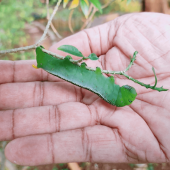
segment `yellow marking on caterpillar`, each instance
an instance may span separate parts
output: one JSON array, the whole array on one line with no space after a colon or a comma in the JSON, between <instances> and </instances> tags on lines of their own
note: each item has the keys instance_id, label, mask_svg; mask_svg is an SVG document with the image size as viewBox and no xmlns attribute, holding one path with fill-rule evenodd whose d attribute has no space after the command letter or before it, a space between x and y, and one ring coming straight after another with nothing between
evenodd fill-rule
<instances>
[{"instance_id":1,"label":"yellow marking on caterpillar","mask_svg":"<svg viewBox=\"0 0 170 170\"><path fill-rule=\"evenodd\" d=\"M32 67L36 69L38 69L37 66L36 67L33 63Z\"/></svg>"}]
</instances>

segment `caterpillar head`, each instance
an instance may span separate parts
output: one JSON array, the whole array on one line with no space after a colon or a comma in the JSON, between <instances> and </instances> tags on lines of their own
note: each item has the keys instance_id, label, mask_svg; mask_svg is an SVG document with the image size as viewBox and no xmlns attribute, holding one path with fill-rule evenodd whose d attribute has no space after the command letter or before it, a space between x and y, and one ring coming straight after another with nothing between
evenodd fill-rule
<instances>
[{"instance_id":1,"label":"caterpillar head","mask_svg":"<svg viewBox=\"0 0 170 170\"><path fill-rule=\"evenodd\" d=\"M125 86L120 87L117 99L115 104L117 105L115 106L122 107L128 105L130 105L135 99L137 95L136 90L132 87L128 85L123 85Z\"/></svg>"}]
</instances>

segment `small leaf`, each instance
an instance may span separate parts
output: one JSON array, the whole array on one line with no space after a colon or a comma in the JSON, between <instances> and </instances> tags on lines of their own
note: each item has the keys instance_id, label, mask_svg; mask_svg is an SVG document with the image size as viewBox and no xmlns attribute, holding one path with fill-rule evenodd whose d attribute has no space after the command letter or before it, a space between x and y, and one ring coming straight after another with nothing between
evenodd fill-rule
<instances>
[{"instance_id":1,"label":"small leaf","mask_svg":"<svg viewBox=\"0 0 170 170\"><path fill-rule=\"evenodd\" d=\"M65 8L69 1L70 0L64 0L63 4L63 8Z\"/></svg>"},{"instance_id":2,"label":"small leaf","mask_svg":"<svg viewBox=\"0 0 170 170\"><path fill-rule=\"evenodd\" d=\"M80 5L83 12L87 20L88 16L89 5L87 0L80 0ZM87 1L87 2L86 3L86 1Z\"/></svg>"},{"instance_id":3,"label":"small leaf","mask_svg":"<svg viewBox=\"0 0 170 170\"><path fill-rule=\"evenodd\" d=\"M89 55L88 58L92 60L98 60L99 59L95 53L93 53Z\"/></svg>"},{"instance_id":4,"label":"small leaf","mask_svg":"<svg viewBox=\"0 0 170 170\"><path fill-rule=\"evenodd\" d=\"M75 47L71 45L63 45L61 46L57 49L67 53L80 57L84 57L82 53Z\"/></svg>"},{"instance_id":5,"label":"small leaf","mask_svg":"<svg viewBox=\"0 0 170 170\"><path fill-rule=\"evenodd\" d=\"M89 4L88 0L84 0L88 6L89 6Z\"/></svg>"},{"instance_id":6,"label":"small leaf","mask_svg":"<svg viewBox=\"0 0 170 170\"><path fill-rule=\"evenodd\" d=\"M69 8L69 10L75 8L79 5L79 0L73 0Z\"/></svg>"},{"instance_id":7,"label":"small leaf","mask_svg":"<svg viewBox=\"0 0 170 170\"><path fill-rule=\"evenodd\" d=\"M90 1L100 12L101 14L102 12L102 8L100 3L99 0L90 0Z\"/></svg>"}]
</instances>

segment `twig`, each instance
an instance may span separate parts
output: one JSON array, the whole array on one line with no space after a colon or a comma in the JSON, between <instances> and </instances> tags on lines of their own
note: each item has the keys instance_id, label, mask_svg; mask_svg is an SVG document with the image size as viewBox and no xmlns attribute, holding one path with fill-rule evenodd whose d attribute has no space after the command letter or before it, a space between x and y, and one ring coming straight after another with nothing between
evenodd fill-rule
<instances>
[{"instance_id":1,"label":"twig","mask_svg":"<svg viewBox=\"0 0 170 170\"><path fill-rule=\"evenodd\" d=\"M92 19L97 10L97 8L96 8L92 5L91 4L92 7L90 12L93 10L92 14L90 16L86 21L81 28L81 30L85 29L85 28Z\"/></svg>"},{"instance_id":2,"label":"twig","mask_svg":"<svg viewBox=\"0 0 170 170\"><path fill-rule=\"evenodd\" d=\"M29 46L23 47L12 49L0 51L0 55L3 54L11 53L15 53L21 51L25 51L29 50L34 49L38 46L40 45L40 44L44 39L47 33L52 20L54 16L57 11L60 4L62 0L60 0L56 3L58 4L56 5L54 10L48 22L44 32L40 39L36 44Z\"/></svg>"},{"instance_id":3,"label":"twig","mask_svg":"<svg viewBox=\"0 0 170 170\"><path fill-rule=\"evenodd\" d=\"M0 55L3 54L11 53L15 53L21 51L25 51L29 50L34 49L36 48L35 43L34 45L23 47L13 49L5 50L0 51Z\"/></svg>"},{"instance_id":4,"label":"twig","mask_svg":"<svg viewBox=\"0 0 170 170\"><path fill-rule=\"evenodd\" d=\"M130 63L127 68L123 71L123 73L127 72L131 67L136 59L136 56L138 53L136 50L133 55L133 57L132 59L130 55L130 59L131 59Z\"/></svg>"},{"instance_id":5,"label":"twig","mask_svg":"<svg viewBox=\"0 0 170 170\"><path fill-rule=\"evenodd\" d=\"M42 51L53 56L54 57L60 59L64 59L65 57L59 55L50 51L43 49L42 50ZM84 60L83 59L82 57L81 59L77 60L70 59L71 62L74 63L79 63Z\"/></svg>"},{"instance_id":6,"label":"twig","mask_svg":"<svg viewBox=\"0 0 170 170\"><path fill-rule=\"evenodd\" d=\"M74 33L71 23L72 17L74 10L71 10L70 15L69 13L69 18L68 22L69 28L72 33Z\"/></svg>"},{"instance_id":7,"label":"twig","mask_svg":"<svg viewBox=\"0 0 170 170\"><path fill-rule=\"evenodd\" d=\"M38 42L37 41L36 46L39 46L40 44L44 39L47 33L53 18L57 11L60 4L62 0L58 0L57 4L54 9L52 14L48 22L45 30L42 36Z\"/></svg>"},{"instance_id":8,"label":"twig","mask_svg":"<svg viewBox=\"0 0 170 170\"><path fill-rule=\"evenodd\" d=\"M81 28L81 30L85 29L86 27L92 19L97 11L99 10L91 4L92 7L93 7L93 11L89 18L88 18ZM102 6L102 9L106 8L109 4L115 1L116 0L110 0L112 1L109 0L106 4ZM89 11L90 11L88 15L89 15L92 9L91 7L91 10L89 7Z\"/></svg>"},{"instance_id":9,"label":"twig","mask_svg":"<svg viewBox=\"0 0 170 170\"><path fill-rule=\"evenodd\" d=\"M46 26L45 26L41 23L37 21L35 21L30 24L34 26L35 26L43 32L44 32ZM52 42L56 41L56 37L54 33L54 32L49 29L47 34L48 34L49 37Z\"/></svg>"},{"instance_id":10,"label":"twig","mask_svg":"<svg viewBox=\"0 0 170 170\"><path fill-rule=\"evenodd\" d=\"M82 170L81 167L77 164L79 163L68 163L68 167L72 170Z\"/></svg>"},{"instance_id":11,"label":"twig","mask_svg":"<svg viewBox=\"0 0 170 170\"><path fill-rule=\"evenodd\" d=\"M64 59L64 57L50 51L43 49L42 50L42 51L53 56L54 57L60 59Z\"/></svg>"},{"instance_id":12,"label":"twig","mask_svg":"<svg viewBox=\"0 0 170 170\"><path fill-rule=\"evenodd\" d=\"M147 88L148 88L159 91L159 92L162 91L166 91L169 89L164 89L162 85L162 87L156 87L157 83L157 80L154 68L153 67L153 71L155 76L155 82L154 86L148 85L150 84L145 84L131 77L124 73L127 72L129 70L134 63L135 59L136 61L136 56L138 53L136 50L133 55L133 58L130 57L131 60L130 63L127 68L123 71L118 71L102 70L101 68L101 72L107 74L115 74L122 75L136 83ZM54 56L55 57L60 59L64 59L64 57L57 55L51 52L44 49L41 50L43 51ZM76 64L80 66L81 66L81 63L80 62L87 58L83 58L83 57L79 60L76 60L70 59L71 62ZM86 69L93 71L95 71L95 69L90 67L86 66Z\"/></svg>"},{"instance_id":13,"label":"twig","mask_svg":"<svg viewBox=\"0 0 170 170\"><path fill-rule=\"evenodd\" d=\"M57 37L61 39L62 37L58 32L54 26L52 22L52 20L50 25L53 31L56 35ZM46 0L47 14L47 19L48 21L50 17L49 12L49 0Z\"/></svg>"},{"instance_id":14,"label":"twig","mask_svg":"<svg viewBox=\"0 0 170 170\"><path fill-rule=\"evenodd\" d=\"M162 87L156 87L154 86L156 85L152 86L148 84L145 84L137 80L132 78L132 77L129 76L124 73L120 74L123 75L130 80L131 80L136 83L147 88L147 89L150 88L150 89L159 91L159 92L163 91L167 91L170 89L164 89L162 85Z\"/></svg>"}]
</instances>

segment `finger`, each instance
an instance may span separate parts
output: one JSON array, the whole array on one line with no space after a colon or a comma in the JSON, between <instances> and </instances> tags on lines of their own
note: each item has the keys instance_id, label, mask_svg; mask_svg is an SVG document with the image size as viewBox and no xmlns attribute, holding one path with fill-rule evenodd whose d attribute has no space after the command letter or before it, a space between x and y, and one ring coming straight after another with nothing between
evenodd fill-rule
<instances>
[{"instance_id":1,"label":"finger","mask_svg":"<svg viewBox=\"0 0 170 170\"><path fill-rule=\"evenodd\" d=\"M40 106L55 105L66 102L77 102L81 100L82 98L81 89L78 87L66 82L30 82L26 83L12 83L4 84L0 85L0 110L9 110L13 109L22 108L35 107Z\"/></svg>"},{"instance_id":2,"label":"finger","mask_svg":"<svg viewBox=\"0 0 170 170\"><path fill-rule=\"evenodd\" d=\"M93 107L87 106L83 104L75 102L69 102L71 103L66 103L55 106L47 106L30 108L22 109L10 110L4 111L0 111L0 141L9 140L24 136L41 134L58 132L72 129L83 128L83 127L95 125L98 121L96 120L98 119L95 108Z\"/></svg>"},{"instance_id":3,"label":"finger","mask_svg":"<svg viewBox=\"0 0 170 170\"><path fill-rule=\"evenodd\" d=\"M112 46L112 42L116 32L116 29L114 25L110 22L99 26L84 30L78 33L68 37L53 45L50 49L50 51L54 52L61 55L66 56L66 55L67 54L56 49L62 45L72 45L76 47L82 52L84 56L88 56L89 54L94 53L99 56L106 53ZM79 59L78 57L72 56L75 59Z\"/></svg>"},{"instance_id":4,"label":"finger","mask_svg":"<svg viewBox=\"0 0 170 170\"><path fill-rule=\"evenodd\" d=\"M124 149L119 136L118 132L104 126L96 125L98 126L88 127L83 129L67 131L58 133L42 135L34 136L30 136L17 139L14 140L8 144L5 150L5 155L10 161L20 165L30 165L30 166L54 163L75 162L106 162L110 163L127 162L126 156L124 152Z\"/></svg>"},{"instance_id":5,"label":"finger","mask_svg":"<svg viewBox=\"0 0 170 170\"><path fill-rule=\"evenodd\" d=\"M32 60L10 61L2 61L1 59L0 64L0 84L6 83L19 82L24 82L41 81L62 81L62 80L48 73L41 69L34 69L32 66L33 64L36 65L36 61Z\"/></svg>"},{"instance_id":6,"label":"finger","mask_svg":"<svg viewBox=\"0 0 170 170\"><path fill-rule=\"evenodd\" d=\"M160 100L158 99L158 95L160 95L161 94L152 93L144 95L140 95L138 99L134 102L137 104L132 104L131 106L133 110L134 110L143 118L150 128L156 140L159 145L161 151L165 157L167 162L168 161L170 160L170 144L169 146L170 140L170 130L169 132L170 126L170 116L169 101L168 103L170 96L169 91L164 94L164 96L162 93ZM152 100L149 99L152 98Z\"/></svg>"}]
</instances>

